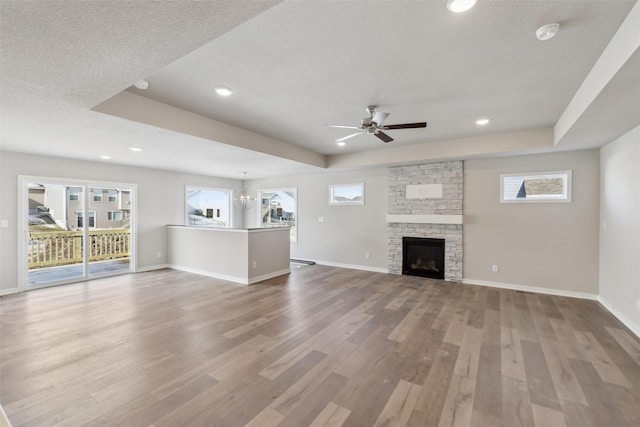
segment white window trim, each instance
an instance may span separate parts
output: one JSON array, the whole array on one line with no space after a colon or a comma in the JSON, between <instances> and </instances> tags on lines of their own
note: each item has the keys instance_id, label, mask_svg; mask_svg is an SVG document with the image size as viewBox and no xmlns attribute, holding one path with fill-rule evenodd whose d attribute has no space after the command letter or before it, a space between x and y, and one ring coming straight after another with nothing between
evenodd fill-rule
<instances>
[{"instance_id":1,"label":"white window trim","mask_svg":"<svg viewBox=\"0 0 640 427\"><path fill-rule=\"evenodd\" d=\"M339 184L335 184L329 185L329 205L337 206L344 205L342 206L353 205L365 205L365 184L362 182L359 183ZM361 189L361 200L357 201L341 201L335 200L335 189L342 187L354 187L358 185Z\"/></svg>"},{"instance_id":2,"label":"white window trim","mask_svg":"<svg viewBox=\"0 0 640 427\"><path fill-rule=\"evenodd\" d=\"M500 190L499 197L500 203L570 203L572 200L572 170L564 170L560 171L534 172L507 174L500 174ZM530 196L526 199L508 200L504 198L504 186L505 178L512 177L520 177L525 179L530 178L540 178L548 175L563 175L564 181L564 194L561 196L554 196L536 195Z\"/></svg>"},{"instance_id":3,"label":"white window trim","mask_svg":"<svg viewBox=\"0 0 640 427\"><path fill-rule=\"evenodd\" d=\"M91 191L91 197L93 202L103 202L104 198L104 194L103 193L104 189L100 188L92 188ZM96 200L96 190L99 190L100 194L99 195L99 200Z\"/></svg>"},{"instance_id":4,"label":"white window trim","mask_svg":"<svg viewBox=\"0 0 640 427\"><path fill-rule=\"evenodd\" d=\"M208 187L201 186L195 185L186 185L184 195L184 205L183 209L184 215L184 222L185 226L199 226L189 224L189 217L187 209L187 195L189 191L200 190L211 191L215 191L227 193L228 197L228 206L227 208L229 213L228 224L224 227L210 226L216 228L232 228L233 218L234 215L232 202L233 198L233 190L228 188Z\"/></svg>"},{"instance_id":5,"label":"white window trim","mask_svg":"<svg viewBox=\"0 0 640 427\"><path fill-rule=\"evenodd\" d=\"M87 222L87 228L94 229L96 228L96 211L88 211L88 217L86 218L91 218L92 214L93 214L94 221L94 225L92 226L90 225L90 221ZM75 213L76 215L76 220L75 224L78 229L81 229L81 227L78 227L78 220L82 213L83 212L79 211ZM84 222L85 218L83 216L83 228L84 226Z\"/></svg>"},{"instance_id":6,"label":"white window trim","mask_svg":"<svg viewBox=\"0 0 640 427\"><path fill-rule=\"evenodd\" d=\"M124 220L124 213L121 211L115 210L117 211L107 211L107 221L120 221ZM120 214L121 218L119 219L115 219L113 218L115 215L113 214ZM108 218L111 216L112 218Z\"/></svg>"},{"instance_id":7,"label":"white window trim","mask_svg":"<svg viewBox=\"0 0 640 427\"><path fill-rule=\"evenodd\" d=\"M295 221L296 219L294 234L290 239L290 243L297 243L298 239L299 221L298 210L298 206L297 187L278 187L274 188L261 189L257 190L257 223L259 228L270 228L263 226L261 213L262 209L262 193L287 192L293 192L295 195L294 209Z\"/></svg>"},{"instance_id":8,"label":"white window trim","mask_svg":"<svg viewBox=\"0 0 640 427\"><path fill-rule=\"evenodd\" d=\"M18 274L18 288L20 292L24 291L76 282L86 281L89 277L86 273L77 279L46 283L39 285L29 285L27 270L27 241L26 236L28 225L28 198L25 191L28 182L41 182L54 185L81 187L82 200L84 210L88 207L88 194L90 188L125 188L131 191L131 210L132 214L130 226L132 239L131 244L131 253L130 272L136 273L138 269L137 264L137 231L138 227L137 220L137 197L138 189L137 184L130 183L110 182L54 177L23 175L18 175L18 215L21 226L17 227L18 251L20 268ZM84 263L88 262L88 239L84 239Z\"/></svg>"}]
</instances>

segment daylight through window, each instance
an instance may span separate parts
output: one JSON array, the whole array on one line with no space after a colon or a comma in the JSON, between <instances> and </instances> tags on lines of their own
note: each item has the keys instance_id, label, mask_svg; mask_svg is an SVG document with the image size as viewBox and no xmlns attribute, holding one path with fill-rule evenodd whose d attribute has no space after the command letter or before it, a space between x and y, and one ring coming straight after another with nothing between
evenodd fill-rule
<instances>
[{"instance_id":1,"label":"daylight through window","mask_svg":"<svg viewBox=\"0 0 640 427\"><path fill-rule=\"evenodd\" d=\"M501 203L536 202L571 202L571 171L560 171L558 172L548 172L521 174L515 174L501 175Z\"/></svg>"}]
</instances>

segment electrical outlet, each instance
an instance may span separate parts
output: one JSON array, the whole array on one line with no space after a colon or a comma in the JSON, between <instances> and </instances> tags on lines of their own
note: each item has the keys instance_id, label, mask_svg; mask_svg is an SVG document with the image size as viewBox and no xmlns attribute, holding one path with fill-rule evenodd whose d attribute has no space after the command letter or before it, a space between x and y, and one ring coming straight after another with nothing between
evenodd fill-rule
<instances>
[{"instance_id":1,"label":"electrical outlet","mask_svg":"<svg viewBox=\"0 0 640 427\"><path fill-rule=\"evenodd\" d=\"M4 228L8 227L8 220L0 220L0 227Z\"/></svg>"},{"instance_id":2,"label":"electrical outlet","mask_svg":"<svg viewBox=\"0 0 640 427\"><path fill-rule=\"evenodd\" d=\"M160 258L161 258L162 254L161 255L161 251L158 251L157 253L157 257Z\"/></svg>"},{"instance_id":3,"label":"electrical outlet","mask_svg":"<svg viewBox=\"0 0 640 427\"><path fill-rule=\"evenodd\" d=\"M256 261L253 261L252 265L252 269L253 267L254 269L258 266L257 265Z\"/></svg>"},{"instance_id":4,"label":"electrical outlet","mask_svg":"<svg viewBox=\"0 0 640 427\"><path fill-rule=\"evenodd\" d=\"M365 259L370 259L370 254L371 253L367 252L365 254Z\"/></svg>"},{"instance_id":5,"label":"electrical outlet","mask_svg":"<svg viewBox=\"0 0 640 427\"><path fill-rule=\"evenodd\" d=\"M319 223L323 223L324 221L324 217L319 217L317 218Z\"/></svg>"},{"instance_id":6,"label":"electrical outlet","mask_svg":"<svg viewBox=\"0 0 640 427\"><path fill-rule=\"evenodd\" d=\"M492 272L496 273L500 270L499 269L498 265L493 265L492 268Z\"/></svg>"}]
</instances>

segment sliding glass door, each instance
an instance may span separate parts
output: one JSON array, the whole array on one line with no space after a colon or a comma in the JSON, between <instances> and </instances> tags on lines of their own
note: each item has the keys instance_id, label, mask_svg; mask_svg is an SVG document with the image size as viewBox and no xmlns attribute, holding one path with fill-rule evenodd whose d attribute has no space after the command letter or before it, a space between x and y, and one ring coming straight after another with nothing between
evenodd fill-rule
<instances>
[{"instance_id":1,"label":"sliding glass door","mask_svg":"<svg viewBox=\"0 0 640 427\"><path fill-rule=\"evenodd\" d=\"M132 272L133 246L132 220L134 213L134 185L86 182L71 180L66 181L37 177L21 177L22 189L21 212L24 236L21 243L22 263L22 287L36 287L67 283L115 274Z\"/></svg>"}]
</instances>

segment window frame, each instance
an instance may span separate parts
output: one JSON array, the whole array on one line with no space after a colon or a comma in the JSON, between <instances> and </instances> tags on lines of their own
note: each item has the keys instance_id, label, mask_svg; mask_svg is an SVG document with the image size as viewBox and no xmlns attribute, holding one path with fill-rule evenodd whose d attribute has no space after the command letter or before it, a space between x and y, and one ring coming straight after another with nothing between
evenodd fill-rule
<instances>
[{"instance_id":1,"label":"window frame","mask_svg":"<svg viewBox=\"0 0 640 427\"><path fill-rule=\"evenodd\" d=\"M232 228L234 211L232 202L233 198L233 189L217 187L209 187L193 185L185 185L184 202L184 222L185 226L196 227L225 228ZM190 222L188 208L187 197L189 193L198 190L226 193L227 197L227 203L228 219L225 226L212 224L210 225L202 224L191 224ZM205 213L204 217L207 219L206 210L202 213ZM216 218L215 211L216 207L214 210L214 216L211 218Z\"/></svg>"},{"instance_id":2,"label":"window frame","mask_svg":"<svg viewBox=\"0 0 640 427\"><path fill-rule=\"evenodd\" d=\"M365 182L360 182L358 183L336 184L329 184L329 205L336 206L345 205L343 206L354 205L365 205ZM351 187L355 187L359 188L361 200L336 200L336 193L338 189L344 188L348 188Z\"/></svg>"},{"instance_id":3,"label":"window frame","mask_svg":"<svg viewBox=\"0 0 640 427\"><path fill-rule=\"evenodd\" d=\"M103 202L104 197L103 196L104 189L100 188L93 188L91 189L92 197L92 202ZM99 199L95 198L99 195ZM97 193L98 191L99 193L99 194Z\"/></svg>"},{"instance_id":4,"label":"window frame","mask_svg":"<svg viewBox=\"0 0 640 427\"><path fill-rule=\"evenodd\" d=\"M96 211L88 211L88 216L89 220L87 228L91 228L95 229L96 227ZM82 229L84 225L84 216L82 211L78 211L74 214L76 214L76 226L78 229ZM82 218L83 223L81 226L78 222L79 218ZM91 218L93 218L93 227L91 224Z\"/></svg>"},{"instance_id":5,"label":"window frame","mask_svg":"<svg viewBox=\"0 0 640 427\"><path fill-rule=\"evenodd\" d=\"M118 200L118 190L112 189L108 189L107 192L107 198L108 202L117 202ZM114 194L113 199L112 197L112 193Z\"/></svg>"},{"instance_id":6,"label":"window frame","mask_svg":"<svg viewBox=\"0 0 640 427\"><path fill-rule=\"evenodd\" d=\"M122 211L107 211L107 220L110 221L120 221L124 220L124 212ZM120 214L120 218L118 219L114 218L116 215L113 214Z\"/></svg>"},{"instance_id":7,"label":"window frame","mask_svg":"<svg viewBox=\"0 0 640 427\"><path fill-rule=\"evenodd\" d=\"M500 174L500 192L499 197L500 203L570 203L572 200L572 170L560 170L562 171L529 172L506 174ZM560 197L556 196L547 196L543 195L537 196L530 196L529 198L519 199L505 199L505 181L507 178L518 177L524 180L534 178L552 177L557 178L563 178L563 193Z\"/></svg>"},{"instance_id":8,"label":"window frame","mask_svg":"<svg viewBox=\"0 0 640 427\"><path fill-rule=\"evenodd\" d=\"M81 191L80 187L75 187L69 186L69 201L79 201L79 198Z\"/></svg>"},{"instance_id":9,"label":"window frame","mask_svg":"<svg viewBox=\"0 0 640 427\"><path fill-rule=\"evenodd\" d=\"M293 214L295 221L295 225L291 227L290 242L293 243L297 243L298 239L299 218L298 215L298 202L297 187L276 187L257 190L257 223L259 228L267 228L283 226L276 224L269 226L262 222L262 199L264 193L289 192L294 192L294 199Z\"/></svg>"}]
</instances>

